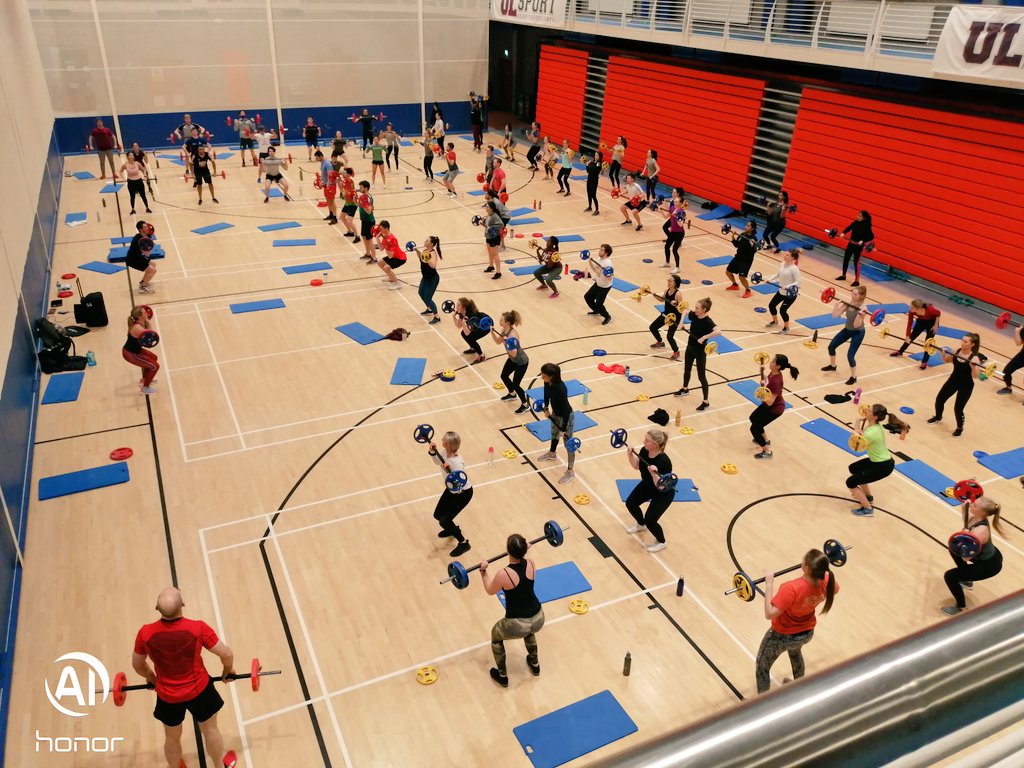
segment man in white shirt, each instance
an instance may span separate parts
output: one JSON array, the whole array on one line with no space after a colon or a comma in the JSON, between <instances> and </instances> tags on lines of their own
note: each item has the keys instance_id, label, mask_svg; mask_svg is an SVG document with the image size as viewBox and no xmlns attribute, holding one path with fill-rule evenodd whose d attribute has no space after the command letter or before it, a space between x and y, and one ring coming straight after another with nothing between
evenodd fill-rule
<instances>
[{"instance_id":1,"label":"man in white shirt","mask_svg":"<svg viewBox=\"0 0 1024 768\"><path fill-rule=\"evenodd\" d=\"M646 191L638 185L633 174L627 174L625 186L621 188L620 197L626 201L619 208L624 217L623 225L629 225L631 214L636 225L635 229L639 232L643 228L640 222L640 211L647 207L646 197Z\"/></svg>"},{"instance_id":2,"label":"man in white shirt","mask_svg":"<svg viewBox=\"0 0 1024 768\"><path fill-rule=\"evenodd\" d=\"M603 317L602 325L607 325L613 320L605 306L606 298L613 284L614 279L613 274L614 272L611 257L613 250L609 244L601 244L598 257L591 259L591 269L594 275L594 283L585 294L585 300L591 311L587 314L594 315L599 315Z\"/></svg>"}]
</instances>

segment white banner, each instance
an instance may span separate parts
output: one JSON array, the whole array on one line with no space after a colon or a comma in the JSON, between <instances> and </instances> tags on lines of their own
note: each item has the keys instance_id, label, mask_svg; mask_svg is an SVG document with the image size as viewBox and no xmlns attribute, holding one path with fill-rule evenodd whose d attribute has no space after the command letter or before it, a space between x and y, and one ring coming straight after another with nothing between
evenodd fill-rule
<instances>
[{"instance_id":1,"label":"white banner","mask_svg":"<svg viewBox=\"0 0 1024 768\"><path fill-rule=\"evenodd\" d=\"M562 27L566 19L566 8L568 0L491 0L491 17L495 20L517 23L551 27Z\"/></svg>"},{"instance_id":2,"label":"white banner","mask_svg":"<svg viewBox=\"0 0 1024 768\"><path fill-rule=\"evenodd\" d=\"M1024 11L1006 7L953 5L943 29L933 61L933 72L954 75L970 79L1013 83L1017 87L1024 87Z\"/></svg>"}]
</instances>

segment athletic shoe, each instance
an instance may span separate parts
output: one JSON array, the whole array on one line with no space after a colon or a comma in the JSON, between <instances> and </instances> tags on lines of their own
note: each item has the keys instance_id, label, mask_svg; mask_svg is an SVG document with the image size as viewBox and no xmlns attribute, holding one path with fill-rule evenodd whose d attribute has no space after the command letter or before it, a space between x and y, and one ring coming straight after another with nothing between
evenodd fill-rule
<instances>
[{"instance_id":1,"label":"athletic shoe","mask_svg":"<svg viewBox=\"0 0 1024 768\"><path fill-rule=\"evenodd\" d=\"M492 265L487 267L484 271L484 273L490 273L495 271L495 267Z\"/></svg>"},{"instance_id":2,"label":"athletic shoe","mask_svg":"<svg viewBox=\"0 0 1024 768\"><path fill-rule=\"evenodd\" d=\"M674 351L670 356L669 360L678 360L680 355L679 351Z\"/></svg>"},{"instance_id":3,"label":"athletic shoe","mask_svg":"<svg viewBox=\"0 0 1024 768\"><path fill-rule=\"evenodd\" d=\"M643 227L642 225L638 225L635 227L635 231L639 232L640 231L644 228Z\"/></svg>"},{"instance_id":4,"label":"athletic shoe","mask_svg":"<svg viewBox=\"0 0 1024 768\"><path fill-rule=\"evenodd\" d=\"M489 671L490 676L493 681L504 688L508 688L509 682L507 675L502 675L497 668L491 668Z\"/></svg>"},{"instance_id":5,"label":"athletic shoe","mask_svg":"<svg viewBox=\"0 0 1024 768\"><path fill-rule=\"evenodd\" d=\"M531 672L535 676L540 676L541 670L539 663L535 665L530 662L527 656L527 665Z\"/></svg>"},{"instance_id":6,"label":"athletic shoe","mask_svg":"<svg viewBox=\"0 0 1024 768\"><path fill-rule=\"evenodd\" d=\"M659 268L667 269L671 267L670 263L666 262L667 263L661 264Z\"/></svg>"},{"instance_id":7,"label":"athletic shoe","mask_svg":"<svg viewBox=\"0 0 1024 768\"><path fill-rule=\"evenodd\" d=\"M588 315L593 316L599 315L600 313L596 311L590 311L586 314Z\"/></svg>"},{"instance_id":8,"label":"athletic shoe","mask_svg":"<svg viewBox=\"0 0 1024 768\"><path fill-rule=\"evenodd\" d=\"M155 293L155 290L151 287L147 285L142 285L140 284L138 289L141 293L150 294Z\"/></svg>"},{"instance_id":9,"label":"athletic shoe","mask_svg":"<svg viewBox=\"0 0 1024 768\"><path fill-rule=\"evenodd\" d=\"M661 551L667 548L667 544L663 542L659 542L647 546L646 548L649 553L656 553Z\"/></svg>"},{"instance_id":10,"label":"athletic shoe","mask_svg":"<svg viewBox=\"0 0 1024 768\"><path fill-rule=\"evenodd\" d=\"M789 328L785 327L784 327L775 332L778 334L788 334L789 332Z\"/></svg>"},{"instance_id":11,"label":"athletic shoe","mask_svg":"<svg viewBox=\"0 0 1024 768\"><path fill-rule=\"evenodd\" d=\"M537 461L545 462L548 461L556 461L557 457L556 453L552 452L547 452L538 457L537 456Z\"/></svg>"},{"instance_id":12,"label":"athletic shoe","mask_svg":"<svg viewBox=\"0 0 1024 768\"><path fill-rule=\"evenodd\" d=\"M562 476L559 480L559 484L563 484L567 483L571 481L575 478L575 473L571 470L567 470Z\"/></svg>"},{"instance_id":13,"label":"athletic shoe","mask_svg":"<svg viewBox=\"0 0 1024 768\"><path fill-rule=\"evenodd\" d=\"M462 354L479 354L473 349L465 349Z\"/></svg>"},{"instance_id":14,"label":"athletic shoe","mask_svg":"<svg viewBox=\"0 0 1024 768\"><path fill-rule=\"evenodd\" d=\"M559 291L555 291L547 298L552 299L554 299L559 297L560 295Z\"/></svg>"},{"instance_id":15,"label":"athletic shoe","mask_svg":"<svg viewBox=\"0 0 1024 768\"><path fill-rule=\"evenodd\" d=\"M840 281L844 281L846 280L846 276L845 275L841 275L837 277L836 276L835 280Z\"/></svg>"},{"instance_id":16,"label":"athletic shoe","mask_svg":"<svg viewBox=\"0 0 1024 768\"><path fill-rule=\"evenodd\" d=\"M851 281L850 287L853 288L858 287L860 286L860 282L856 280L852 282Z\"/></svg>"},{"instance_id":17,"label":"athletic shoe","mask_svg":"<svg viewBox=\"0 0 1024 768\"><path fill-rule=\"evenodd\" d=\"M725 289L728 291L738 291L739 289L739 285L735 283L734 283Z\"/></svg>"},{"instance_id":18,"label":"athletic shoe","mask_svg":"<svg viewBox=\"0 0 1024 768\"><path fill-rule=\"evenodd\" d=\"M932 424L932 423L936 423L941 421L941 417L937 416L933 416L927 420L927 423Z\"/></svg>"},{"instance_id":19,"label":"athletic shoe","mask_svg":"<svg viewBox=\"0 0 1024 768\"><path fill-rule=\"evenodd\" d=\"M133 208L131 211L130 209L129 215L133 215L132 216L136 215L136 212Z\"/></svg>"},{"instance_id":20,"label":"athletic shoe","mask_svg":"<svg viewBox=\"0 0 1024 768\"><path fill-rule=\"evenodd\" d=\"M665 348L665 343L660 341L650 345L650 348L655 349Z\"/></svg>"},{"instance_id":21,"label":"athletic shoe","mask_svg":"<svg viewBox=\"0 0 1024 768\"><path fill-rule=\"evenodd\" d=\"M147 207L146 210L145 208L146 213L152 213L152 210Z\"/></svg>"},{"instance_id":22,"label":"athletic shoe","mask_svg":"<svg viewBox=\"0 0 1024 768\"><path fill-rule=\"evenodd\" d=\"M629 528L625 531L630 534L635 534L647 530L646 526L642 524L636 524Z\"/></svg>"},{"instance_id":23,"label":"athletic shoe","mask_svg":"<svg viewBox=\"0 0 1024 768\"><path fill-rule=\"evenodd\" d=\"M540 284L535 290L541 291L542 290L546 290L547 288L547 286L543 284Z\"/></svg>"},{"instance_id":24,"label":"athletic shoe","mask_svg":"<svg viewBox=\"0 0 1024 768\"><path fill-rule=\"evenodd\" d=\"M898 350L891 352L889 356L892 357L901 357L903 353Z\"/></svg>"},{"instance_id":25,"label":"athletic shoe","mask_svg":"<svg viewBox=\"0 0 1024 768\"><path fill-rule=\"evenodd\" d=\"M928 366L928 362L922 362L919 367L920 370L927 370Z\"/></svg>"},{"instance_id":26,"label":"athletic shoe","mask_svg":"<svg viewBox=\"0 0 1024 768\"><path fill-rule=\"evenodd\" d=\"M743 294L742 297L743 299L751 297L752 293L750 289L746 289Z\"/></svg>"},{"instance_id":27,"label":"athletic shoe","mask_svg":"<svg viewBox=\"0 0 1024 768\"><path fill-rule=\"evenodd\" d=\"M529 404L524 402L520 407L515 410L515 414L522 414L528 412L530 408Z\"/></svg>"},{"instance_id":28,"label":"athletic shoe","mask_svg":"<svg viewBox=\"0 0 1024 768\"><path fill-rule=\"evenodd\" d=\"M763 450L753 456L756 459L772 459L774 454L770 451Z\"/></svg>"},{"instance_id":29,"label":"athletic shoe","mask_svg":"<svg viewBox=\"0 0 1024 768\"><path fill-rule=\"evenodd\" d=\"M430 315L436 314L432 311L433 310L427 309L425 310L419 314L423 316Z\"/></svg>"},{"instance_id":30,"label":"athletic shoe","mask_svg":"<svg viewBox=\"0 0 1024 768\"><path fill-rule=\"evenodd\" d=\"M966 590L973 590L974 585L974 581L965 581L960 583L961 587Z\"/></svg>"},{"instance_id":31,"label":"athletic shoe","mask_svg":"<svg viewBox=\"0 0 1024 768\"><path fill-rule=\"evenodd\" d=\"M628 219L621 223L621 225L630 225L631 223L632 222Z\"/></svg>"},{"instance_id":32,"label":"athletic shoe","mask_svg":"<svg viewBox=\"0 0 1024 768\"><path fill-rule=\"evenodd\" d=\"M466 541L461 542L449 553L450 557L458 557L464 554L470 550L471 546L469 540L464 540Z\"/></svg>"},{"instance_id":33,"label":"athletic shoe","mask_svg":"<svg viewBox=\"0 0 1024 768\"><path fill-rule=\"evenodd\" d=\"M592 213L592 216L599 216L600 214L600 212L596 210Z\"/></svg>"},{"instance_id":34,"label":"athletic shoe","mask_svg":"<svg viewBox=\"0 0 1024 768\"><path fill-rule=\"evenodd\" d=\"M219 204L219 200L216 198L214 197L210 199L212 199L212 202Z\"/></svg>"},{"instance_id":35,"label":"athletic shoe","mask_svg":"<svg viewBox=\"0 0 1024 768\"><path fill-rule=\"evenodd\" d=\"M269 202L269 196L265 196L264 202L265 204Z\"/></svg>"},{"instance_id":36,"label":"athletic shoe","mask_svg":"<svg viewBox=\"0 0 1024 768\"><path fill-rule=\"evenodd\" d=\"M963 611L964 609L954 605L952 606L947 606L940 609L941 613L947 616L951 617L956 615Z\"/></svg>"},{"instance_id":37,"label":"athletic shoe","mask_svg":"<svg viewBox=\"0 0 1024 768\"><path fill-rule=\"evenodd\" d=\"M997 390L996 394L1001 395L1007 395L1012 394L1012 388L1008 386L1005 386L998 390Z\"/></svg>"},{"instance_id":38,"label":"athletic shoe","mask_svg":"<svg viewBox=\"0 0 1024 768\"><path fill-rule=\"evenodd\" d=\"M851 510L852 514L859 517L874 517L874 510L871 508L863 507L859 507Z\"/></svg>"},{"instance_id":39,"label":"athletic shoe","mask_svg":"<svg viewBox=\"0 0 1024 768\"><path fill-rule=\"evenodd\" d=\"M470 364L473 365L480 363L486 360L486 356L484 354L480 354L480 355L473 360L472 360Z\"/></svg>"},{"instance_id":40,"label":"athletic shoe","mask_svg":"<svg viewBox=\"0 0 1024 768\"><path fill-rule=\"evenodd\" d=\"M703 401L695 410L699 411L703 411L709 408L709 403L707 401Z\"/></svg>"},{"instance_id":41,"label":"athletic shoe","mask_svg":"<svg viewBox=\"0 0 1024 768\"><path fill-rule=\"evenodd\" d=\"M612 318L613 317L609 316L605 318L604 318L601 324L604 325L610 324L612 322Z\"/></svg>"},{"instance_id":42,"label":"athletic shoe","mask_svg":"<svg viewBox=\"0 0 1024 768\"><path fill-rule=\"evenodd\" d=\"M689 389L684 387L676 391L673 395L677 397L686 396L689 394Z\"/></svg>"},{"instance_id":43,"label":"athletic shoe","mask_svg":"<svg viewBox=\"0 0 1024 768\"><path fill-rule=\"evenodd\" d=\"M958 428L953 431L952 434L953 437L959 437L962 435L963 429L958 427Z\"/></svg>"},{"instance_id":44,"label":"athletic shoe","mask_svg":"<svg viewBox=\"0 0 1024 768\"><path fill-rule=\"evenodd\" d=\"M390 290L398 290L402 287L402 283L400 282L395 282L393 283L389 283L388 288Z\"/></svg>"},{"instance_id":45,"label":"athletic shoe","mask_svg":"<svg viewBox=\"0 0 1024 768\"><path fill-rule=\"evenodd\" d=\"M198 204L200 207L203 203L202 199L198 200Z\"/></svg>"},{"instance_id":46,"label":"athletic shoe","mask_svg":"<svg viewBox=\"0 0 1024 768\"><path fill-rule=\"evenodd\" d=\"M332 217L328 220L328 224L331 225L335 225L339 222L338 221L337 219Z\"/></svg>"},{"instance_id":47,"label":"athletic shoe","mask_svg":"<svg viewBox=\"0 0 1024 768\"><path fill-rule=\"evenodd\" d=\"M775 320L771 321L764 326L767 328L776 327L779 323Z\"/></svg>"},{"instance_id":48,"label":"athletic shoe","mask_svg":"<svg viewBox=\"0 0 1024 768\"><path fill-rule=\"evenodd\" d=\"M438 317L433 317L429 322L431 325L440 323L441 319Z\"/></svg>"},{"instance_id":49,"label":"athletic shoe","mask_svg":"<svg viewBox=\"0 0 1024 768\"><path fill-rule=\"evenodd\" d=\"M517 399L517 395L513 393L509 393L499 399L502 401L511 401Z\"/></svg>"},{"instance_id":50,"label":"athletic shoe","mask_svg":"<svg viewBox=\"0 0 1024 768\"><path fill-rule=\"evenodd\" d=\"M492 280L496 280L501 278L502 277L502 273L500 272L496 272L491 278Z\"/></svg>"},{"instance_id":51,"label":"athletic shoe","mask_svg":"<svg viewBox=\"0 0 1024 768\"><path fill-rule=\"evenodd\" d=\"M831 364L823 367L820 370L824 372L832 372L836 371L836 366Z\"/></svg>"},{"instance_id":52,"label":"athletic shoe","mask_svg":"<svg viewBox=\"0 0 1024 768\"><path fill-rule=\"evenodd\" d=\"M846 386L850 386L854 385L857 381L856 377L851 376L851 377L846 380Z\"/></svg>"},{"instance_id":53,"label":"athletic shoe","mask_svg":"<svg viewBox=\"0 0 1024 768\"><path fill-rule=\"evenodd\" d=\"M441 539L453 537L453 534L445 530L441 530L436 536Z\"/></svg>"},{"instance_id":54,"label":"athletic shoe","mask_svg":"<svg viewBox=\"0 0 1024 768\"><path fill-rule=\"evenodd\" d=\"M589 206L584 209L584 212L592 212L592 207L589 207Z\"/></svg>"}]
</instances>

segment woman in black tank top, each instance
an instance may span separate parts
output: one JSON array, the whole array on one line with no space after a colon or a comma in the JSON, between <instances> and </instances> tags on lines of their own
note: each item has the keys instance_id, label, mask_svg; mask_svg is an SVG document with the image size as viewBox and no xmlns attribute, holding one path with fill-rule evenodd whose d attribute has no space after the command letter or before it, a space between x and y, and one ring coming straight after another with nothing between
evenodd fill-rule
<instances>
[{"instance_id":1,"label":"woman in black tank top","mask_svg":"<svg viewBox=\"0 0 1024 768\"><path fill-rule=\"evenodd\" d=\"M983 496L963 506L963 532L973 534L981 543L981 550L974 558L964 559L951 552L955 567L945 572L944 580L955 601L955 605L942 607L940 612L952 617L966 608L964 589L973 589L974 582L994 577L1002 570L1002 555L992 541L990 528L994 527L998 533L1003 533L1000 523L1000 505L992 499Z\"/></svg>"},{"instance_id":2,"label":"woman in black tank top","mask_svg":"<svg viewBox=\"0 0 1024 768\"><path fill-rule=\"evenodd\" d=\"M978 334L968 333L963 337L960 349L955 353L947 348L940 351L944 362L952 362L953 369L950 375L937 394L935 404L935 414L927 423L935 423L942 420L945 403L955 394L954 410L957 426L952 435L957 438L962 434L965 420L964 409L973 392L974 383L983 360L979 352L980 338Z\"/></svg>"}]
</instances>

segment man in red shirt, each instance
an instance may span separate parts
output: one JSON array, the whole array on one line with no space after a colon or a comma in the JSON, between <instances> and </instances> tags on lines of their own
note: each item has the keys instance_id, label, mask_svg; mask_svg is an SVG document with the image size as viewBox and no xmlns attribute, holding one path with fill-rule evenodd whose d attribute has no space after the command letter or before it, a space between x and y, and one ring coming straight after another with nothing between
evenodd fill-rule
<instances>
[{"instance_id":1,"label":"man in red shirt","mask_svg":"<svg viewBox=\"0 0 1024 768\"><path fill-rule=\"evenodd\" d=\"M164 754L169 768L185 768L181 746L182 726L186 711L191 712L201 731L208 752L212 755L223 755L223 766L231 768L237 759L234 751L224 752L223 739L218 729L216 715L224 704L202 662L202 649L205 648L221 658L224 676L234 674L232 652L205 622L184 618L182 613L183 603L181 592L169 586L159 594L156 609L160 614L160 620L143 626L137 634L132 660L133 669L155 688L158 697L153 716L164 724L165 734ZM147 657L152 659L155 670L148 664Z\"/></svg>"},{"instance_id":2,"label":"man in red shirt","mask_svg":"<svg viewBox=\"0 0 1024 768\"><path fill-rule=\"evenodd\" d=\"M89 148L96 150L100 160L101 179L106 179L104 161L109 164L113 180L118 182L119 178L114 163L114 154L118 144L116 137L110 129L105 127L102 119L97 119L95 128L91 131L88 142Z\"/></svg>"},{"instance_id":3,"label":"man in red shirt","mask_svg":"<svg viewBox=\"0 0 1024 768\"><path fill-rule=\"evenodd\" d=\"M494 163L494 168L489 186L494 192L496 196L506 190L506 174L502 166L502 158L495 158Z\"/></svg>"},{"instance_id":4,"label":"man in red shirt","mask_svg":"<svg viewBox=\"0 0 1024 768\"><path fill-rule=\"evenodd\" d=\"M380 248L387 254L376 262L387 276L388 289L398 290L402 286L393 270L406 264L407 257L396 236L390 232L390 221L382 220L379 224L378 242Z\"/></svg>"}]
</instances>

